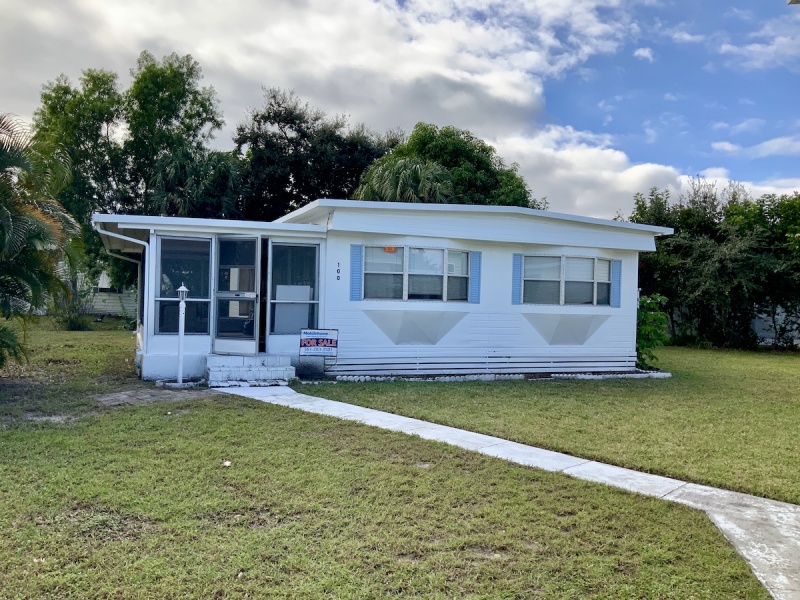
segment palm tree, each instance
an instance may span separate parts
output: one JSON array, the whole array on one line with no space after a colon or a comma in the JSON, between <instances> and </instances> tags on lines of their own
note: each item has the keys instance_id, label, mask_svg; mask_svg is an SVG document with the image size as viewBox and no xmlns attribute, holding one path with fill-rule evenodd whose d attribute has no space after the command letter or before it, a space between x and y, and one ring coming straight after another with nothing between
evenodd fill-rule
<instances>
[{"instance_id":1,"label":"palm tree","mask_svg":"<svg viewBox=\"0 0 800 600\"><path fill-rule=\"evenodd\" d=\"M435 162L414 157L401 158L391 154L375 161L363 175L361 184L353 195L356 200L378 200L394 202L413 202L446 203L453 194L452 176L447 169Z\"/></svg>"},{"instance_id":2,"label":"palm tree","mask_svg":"<svg viewBox=\"0 0 800 600\"><path fill-rule=\"evenodd\" d=\"M0 314L7 321L13 318L30 316L35 310L45 306L53 293L64 287L57 273L58 260L62 258L69 239L79 233L79 226L55 198L57 193L68 181L70 164L61 150L38 143L33 143L30 132L24 124L8 115L0 115ZM25 356L18 335L5 323L0 326L0 367L10 358L19 359Z\"/></svg>"}]
</instances>

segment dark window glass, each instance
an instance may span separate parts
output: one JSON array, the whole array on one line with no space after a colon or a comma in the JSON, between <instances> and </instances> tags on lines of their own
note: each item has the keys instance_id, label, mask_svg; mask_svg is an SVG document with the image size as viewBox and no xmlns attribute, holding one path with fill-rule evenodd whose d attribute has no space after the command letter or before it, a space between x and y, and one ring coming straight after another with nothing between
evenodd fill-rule
<instances>
[{"instance_id":1,"label":"dark window glass","mask_svg":"<svg viewBox=\"0 0 800 600\"><path fill-rule=\"evenodd\" d=\"M218 300L217 305L217 337L222 338L250 339L254 339L254 310L255 302L248 300Z\"/></svg>"},{"instance_id":2,"label":"dark window glass","mask_svg":"<svg viewBox=\"0 0 800 600\"><path fill-rule=\"evenodd\" d=\"M209 334L209 302L186 301L185 334ZM157 328L156 333L163 334L178 334L179 301L156 301L157 321Z\"/></svg>"},{"instance_id":3,"label":"dark window glass","mask_svg":"<svg viewBox=\"0 0 800 600\"><path fill-rule=\"evenodd\" d=\"M468 277L458 277L448 276L447 281L447 301L468 301Z\"/></svg>"},{"instance_id":4,"label":"dark window glass","mask_svg":"<svg viewBox=\"0 0 800 600\"><path fill-rule=\"evenodd\" d=\"M442 300L443 296L443 277L439 275L408 275L408 300Z\"/></svg>"},{"instance_id":5,"label":"dark window glass","mask_svg":"<svg viewBox=\"0 0 800 600\"><path fill-rule=\"evenodd\" d=\"M610 305L610 291L611 283L597 283L597 305Z\"/></svg>"},{"instance_id":6,"label":"dark window glass","mask_svg":"<svg viewBox=\"0 0 800 600\"><path fill-rule=\"evenodd\" d=\"M523 303L544 304L560 304L560 281L524 281Z\"/></svg>"},{"instance_id":7,"label":"dark window glass","mask_svg":"<svg viewBox=\"0 0 800 600\"><path fill-rule=\"evenodd\" d=\"M567 281L565 283L564 304L593 304L593 282L581 282Z\"/></svg>"},{"instance_id":8,"label":"dark window glass","mask_svg":"<svg viewBox=\"0 0 800 600\"><path fill-rule=\"evenodd\" d=\"M177 289L183 284L189 291L189 298L195 298L209 299L210 257L210 240L188 240L161 238L161 263L159 287L159 298L170 298L177 297Z\"/></svg>"},{"instance_id":9,"label":"dark window glass","mask_svg":"<svg viewBox=\"0 0 800 600\"><path fill-rule=\"evenodd\" d=\"M368 273L364 275L364 299L403 299L403 275L383 274L372 274Z\"/></svg>"}]
</instances>

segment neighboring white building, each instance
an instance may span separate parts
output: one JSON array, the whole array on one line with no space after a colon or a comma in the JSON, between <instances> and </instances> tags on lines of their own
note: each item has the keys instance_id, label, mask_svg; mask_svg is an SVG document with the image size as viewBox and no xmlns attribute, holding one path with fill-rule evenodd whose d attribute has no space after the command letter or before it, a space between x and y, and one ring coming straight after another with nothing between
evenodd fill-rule
<instances>
[{"instance_id":1,"label":"neighboring white building","mask_svg":"<svg viewBox=\"0 0 800 600\"><path fill-rule=\"evenodd\" d=\"M90 315L106 315L128 317L133 317L137 311L137 292L113 287L108 273L101 272L96 286L92 286L87 311Z\"/></svg>"},{"instance_id":2,"label":"neighboring white building","mask_svg":"<svg viewBox=\"0 0 800 600\"><path fill-rule=\"evenodd\" d=\"M338 329L338 357L325 359L326 374L405 375L630 371L635 369L638 252L655 250L654 237L672 233L671 229L512 207L318 200L272 223L96 214L92 220L108 251L140 262L142 305L137 340L137 364L144 379L174 378L177 371L177 288L183 283L188 289L184 373L191 378L209 375L215 380L286 378L298 361L301 328Z\"/></svg>"}]
</instances>

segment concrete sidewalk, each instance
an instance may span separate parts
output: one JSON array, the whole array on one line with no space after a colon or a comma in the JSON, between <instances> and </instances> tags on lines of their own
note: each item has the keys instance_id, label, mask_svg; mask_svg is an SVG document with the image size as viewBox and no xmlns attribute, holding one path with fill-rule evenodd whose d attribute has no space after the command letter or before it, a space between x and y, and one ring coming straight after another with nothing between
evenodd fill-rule
<instances>
[{"instance_id":1,"label":"concrete sidewalk","mask_svg":"<svg viewBox=\"0 0 800 600\"><path fill-rule=\"evenodd\" d=\"M679 503L704 511L746 560L758 578L777 600L800 600L800 506L639 472L525 445L498 438L370 409L300 394L287 387L264 387L260 388L231 388L216 390L274 404L349 420L442 442L523 465L566 473L572 476Z\"/></svg>"}]
</instances>

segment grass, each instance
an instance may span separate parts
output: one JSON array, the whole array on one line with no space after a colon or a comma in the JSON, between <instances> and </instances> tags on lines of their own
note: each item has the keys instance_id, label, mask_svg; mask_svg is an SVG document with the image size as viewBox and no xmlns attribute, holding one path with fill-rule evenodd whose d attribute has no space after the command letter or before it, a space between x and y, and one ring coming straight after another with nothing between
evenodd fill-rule
<instances>
[{"instance_id":1,"label":"grass","mask_svg":"<svg viewBox=\"0 0 800 600\"><path fill-rule=\"evenodd\" d=\"M97 404L93 399L95 395L146 385L136 378L133 366L135 341L133 332L122 330L122 320L108 317L100 323L91 323L93 332L72 332L55 329L50 318L41 318L27 327L26 334L29 362L25 364L10 363L0 370L0 425L30 417L63 414L73 414L96 408Z\"/></svg>"},{"instance_id":2,"label":"grass","mask_svg":"<svg viewBox=\"0 0 800 600\"><path fill-rule=\"evenodd\" d=\"M0 441L0 598L133 597L184 598L369 598L381 596L439 598L769 598L743 561L703 514L684 507L543 471L521 467L456 448L366 426L223 395L205 400L99 411L90 395L116 385L138 385L132 377L130 334L120 331L68 333L48 331L45 322L31 332L32 363L21 371L12 370L14 396L7 394L8 369L0 382L0 406L4 413L54 411L83 417L62 424L8 419Z\"/></svg>"},{"instance_id":3,"label":"grass","mask_svg":"<svg viewBox=\"0 0 800 600\"><path fill-rule=\"evenodd\" d=\"M660 366L674 374L671 380L549 381L486 383L393 382L389 383L341 383L316 386L312 394L431 421L648 472L800 504L800 466L797 437L800 426L800 355L667 348L660 350Z\"/></svg>"},{"instance_id":4,"label":"grass","mask_svg":"<svg viewBox=\"0 0 800 600\"><path fill-rule=\"evenodd\" d=\"M388 596L436 598L769 598L743 562L701 512L551 473L519 467L473 453L399 434L243 399L221 398L108 412L64 425L27 426L0 433L0 594L9 597L182 597L365 598Z\"/></svg>"}]
</instances>

